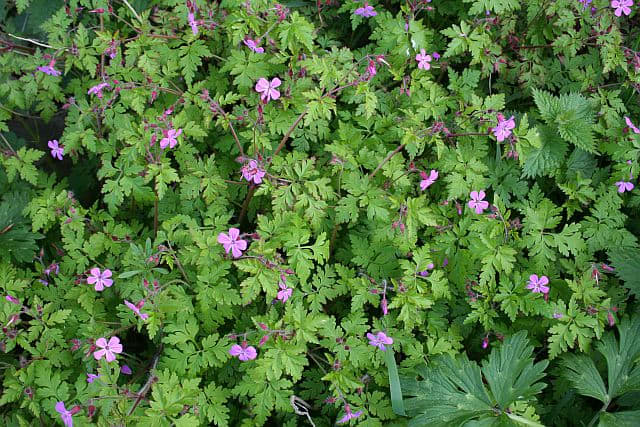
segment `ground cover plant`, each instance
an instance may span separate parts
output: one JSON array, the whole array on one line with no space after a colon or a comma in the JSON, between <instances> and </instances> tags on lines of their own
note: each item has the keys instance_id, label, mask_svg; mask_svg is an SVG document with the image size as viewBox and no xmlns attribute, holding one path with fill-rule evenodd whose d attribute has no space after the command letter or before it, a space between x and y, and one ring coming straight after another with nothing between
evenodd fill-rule
<instances>
[{"instance_id":1,"label":"ground cover plant","mask_svg":"<svg viewBox=\"0 0 640 427\"><path fill-rule=\"evenodd\" d=\"M637 300L640 289L640 198L637 186L640 167L640 7L631 0L538 0L294 1L279 3L263 0L0 0L0 354L0 424L8 426L59 425L248 426L252 425L475 426L635 426L640 418L640 317Z\"/></svg>"}]
</instances>

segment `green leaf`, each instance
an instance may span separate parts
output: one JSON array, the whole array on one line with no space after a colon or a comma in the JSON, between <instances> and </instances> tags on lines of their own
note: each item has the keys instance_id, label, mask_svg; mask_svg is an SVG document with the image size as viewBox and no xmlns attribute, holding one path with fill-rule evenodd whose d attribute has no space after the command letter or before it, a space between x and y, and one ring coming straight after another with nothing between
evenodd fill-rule
<instances>
[{"instance_id":1,"label":"green leaf","mask_svg":"<svg viewBox=\"0 0 640 427\"><path fill-rule=\"evenodd\" d=\"M401 388L394 353L392 347L388 347L385 352L385 358L388 370L392 407L395 414L404 416L406 415L403 401Z\"/></svg>"},{"instance_id":2,"label":"green leaf","mask_svg":"<svg viewBox=\"0 0 640 427\"><path fill-rule=\"evenodd\" d=\"M615 248L608 252L608 254L612 265L615 269L615 274L624 282L624 286L629 289L631 293L640 296L640 249L632 248Z\"/></svg>"}]
</instances>

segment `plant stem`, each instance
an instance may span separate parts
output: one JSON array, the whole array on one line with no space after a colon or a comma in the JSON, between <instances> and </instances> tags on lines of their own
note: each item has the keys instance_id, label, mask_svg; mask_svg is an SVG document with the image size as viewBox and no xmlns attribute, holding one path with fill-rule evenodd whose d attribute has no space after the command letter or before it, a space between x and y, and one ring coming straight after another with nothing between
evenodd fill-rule
<instances>
[{"instance_id":1,"label":"plant stem","mask_svg":"<svg viewBox=\"0 0 640 427\"><path fill-rule=\"evenodd\" d=\"M370 179L374 177L377 173L383 166L385 164L396 154L402 150L406 145L406 143L398 146L395 150L388 154L378 166L368 175L368 179Z\"/></svg>"}]
</instances>

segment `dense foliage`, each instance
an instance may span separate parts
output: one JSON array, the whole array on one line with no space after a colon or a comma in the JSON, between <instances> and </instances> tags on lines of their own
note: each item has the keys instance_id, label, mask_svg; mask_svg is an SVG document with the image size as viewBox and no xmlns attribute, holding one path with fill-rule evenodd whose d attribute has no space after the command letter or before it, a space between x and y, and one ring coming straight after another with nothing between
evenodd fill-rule
<instances>
[{"instance_id":1,"label":"dense foliage","mask_svg":"<svg viewBox=\"0 0 640 427\"><path fill-rule=\"evenodd\" d=\"M272 2L263 0L0 0L0 322L3 326L0 338L0 424L8 426L74 424L171 426L328 425L571 425L634 426L640 418L640 317L636 298L640 292L640 197L636 185L640 167L640 7L629 0L452 0Z\"/></svg>"}]
</instances>

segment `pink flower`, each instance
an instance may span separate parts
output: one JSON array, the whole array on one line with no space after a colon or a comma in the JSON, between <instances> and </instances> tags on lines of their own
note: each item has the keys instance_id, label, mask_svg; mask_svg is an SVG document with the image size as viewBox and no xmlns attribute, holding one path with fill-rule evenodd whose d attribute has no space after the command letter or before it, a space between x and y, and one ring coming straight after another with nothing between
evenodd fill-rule
<instances>
[{"instance_id":1,"label":"pink flower","mask_svg":"<svg viewBox=\"0 0 640 427\"><path fill-rule=\"evenodd\" d=\"M107 87L111 87L109 83L104 82L90 88L88 92L88 95L94 94L100 99L103 97L102 90Z\"/></svg>"},{"instance_id":2,"label":"pink flower","mask_svg":"<svg viewBox=\"0 0 640 427\"><path fill-rule=\"evenodd\" d=\"M243 41L245 45L251 49L253 51L257 53L264 53L264 48L258 46L256 41L252 39L248 38Z\"/></svg>"},{"instance_id":3,"label":"pink flower","mask_svg":"<svg viewBox=\"0 0 640 427\"><path fill-rule=\"evenodd\" d=\"M14 304L18 305L22 304L20 302L17 298L10 295L6 295L6 300Z\"/></svg>"},{"instance_id":4,"label":"pink flower","mask_svg":"<svg viewBox=\"0 0 640 427\"><path fill-rule=\"evenodd\" d=\"M614 14L618 17L620 17L624 12L624 15L628 16L631 12L630 6L634 4L632 0L612 0L611 3L611 7L615 9L615 10Z\"/></svg>"},{"instance_id":5,"label":"pink flower","mask_svg":"<svg viewBox=\"0 0 640 427\"><path fill-rule=\"evenodd\" d=\"M563 314L562 313L554 312L552 316L555 319L559 319L563 318Z\"/></svg>"},{"instance_id":6,"label":"pink flower","mask_svg":"<svg viewBox=\"0 0 640 427\"><path fill-rule=\"evenodd\" d=\"M389 345L393 344L393 338L389 337L383 332L379 332L375 335L371 333L367 333L367 337L369 340L369 344L373 346L377 347L383 351L386 351L385 345Z\"/></svg>"},{"instance_id":7,"label":"pink flower","mask_svg":"<svg viewBox=\"0 0 640 427\"><path fill-rule=\"evenodd\" d=\"M52 59L49 64L50 65L37 67L37 70L42 72L48 75L56 76L60 76L61 72L56 70L54 67L55 63L55 59Z\"/></svg>"},{"instance_id":8,"label":"pink flower","mask_svg":"<svg viewBox=\"0 0 640 427\"><path fill-rule=\"evenodd\" d=\"M640 134L640 129L634 125L631 121L629 117L625 116L624 118L627 125L634 133L639 134Z\"/></svg>"},{"instance_id":9,"label":"pink flower","mask_svg":"<svg viewBox=\"0 0 640 427\"><path fill-rule=\"evenodd\" d=\"M281 80L275 76L270 82L264 78L260 78L255 86L255 90L261 94L261 99L266 103L270 101L271 99L276 100L280 97L280 92L276 88L281 85Z\"/></svg>"},{"instance_id":10,"label":"pink flower","mask_svg":"<svg viewBox=\"0 0 640 427\"><path fill-rule=\"evenodd\" d=\"M106 285L106 287L111 287L113 283L113 280L109 278L112 276L111 270L105 269L103 273L99 268L93 268L90 270L90 274L87 280L87 284L95 284L95 291L102 291Z\"/></svg>"},{"instance_id":11,"label":"pink flower","mask_svg":"<svg viewBox=\"0 0 640 427\"><path fill-rule=\"evenodd\" d=\"M195 19L194 13L193 12L189 12L188 15L188 22L191 27L194 36L198 34L198 25Z\"/></svg>"},{"instance_id":12,"label":"pink flower","mask_svg":"<svg viewBox=\"0 0 640 427\"><path fill-rule=\"evenodd\" d=\"M122 366L120 370L122 374L127 375L132 375L132 371L130 367L126 364Z\"/></svg>"},{"instance_id":13,"label":"pink flower","mask_svg":"<svg viewBox=\"0 0 640 427\"><path fill-rule=\"evenodd\" d=\"M280 289L277 294L277 299L281 301L284 303L291 297L293 290L293 289L288 287L283 281L279 282L279 287Z\"/></svg>"},{"instance_id":14,"label":"pink flower","mask_svg":"<svg viewBox=\"0 0 640 427\"><path fill-rule=\"evenodd\" d=\"M342 424L347 422L352 419L355 419L362 415L363 411L361 410L354 413L352 413L350 406L351 405L345 404L344 408L345 412L345 415L337 421L338 424Z\"/></svg>"},{"instance_id":15,"label":"pink flower","mask_svg":"<svg viewBox=\"0 0 640 427\"><path fill-rule=\"evenodd\" d=\"M426 54L426 53L425 49L421 49L419 54L417 54L415 58L418 62L418 68L420 69L429 70L431 66L430 63L432 59L431 55Z\"/></svg>"},{"instance_id":16,"label":"pink flower","mask_svg":"<svg viewBox=\"0 0 640 427\"><path fill-rule=\"evenodd\" d=\"M498 123L496 127L491 129L496 137L498 142L502 142L506 138L511 135L511 129L515 128L515 123L514 116L511 116L507 121L502 114L498 114Z\"/></svg>"},{"instance_id":17,"label":"pink flower","mask_svg":"<svg viewBox=\"0 0 640 427\"><path fill-rule=\"evenodd\" d=\"M372 6L371 6L366 2L365 2L363 7L357 8L354 12L354 14L364 17L373 17L377 15L377 13Z\"/></svg>"},{"instance_id":18,"label":"pink flower","mask_svg":"<svg viewBox=\"0 0 640 427\"><path fill-rule=\"evenodd\" d=\"M249 182L253 181L256 184L260 184L266 172L258 166L258 162L252 159L246 164L241 169L244 180L245 178Z\"/></svg>"},{"instance_id":19,"label":"pink flower","mask_svg":"<svg viewBox=\"0 0 640 427\"><path fill-rule=\"evenodd\" d=\"M116 354L122 353L123 348L118 337L115 336L110 338L109 343L104 337L97 339L95 345L101 349L96 351L93 353L95 360L99 360L103 357L105 357L107 362L113 362L116 358Z\"/></svg>"},{"instance_id":20,"label":"pink flower","mask_svg":"<svg viewBox=\"0 0 640 427\"><path fill-rule=\"evenodd\" d=\"M256 349L252 346L247 346L247 342L243 342L241 346L236 344L232 346L228 353L232 356L237 357L242 361L246 361L255 359L257 355Z\"/></svg>"},{"instance_id":21,"label":"pink flower","mask_svg":"<svg viewBox=\"0 0 640 427\"><path fill-rule=\"evenodd\" d=\"M626 191L632 191L634 188L634 184L631 182L619 181L614 184L618 187L618 191L619 193L623 193Z\"/></svg>"},{"instance_id":22,"label":"pink flower","mask_svg":"<svg viewBox=\"0 0 640 427\"><path fill-rule=\"evenodd\" d=\"M73 422L72 417L75 413L79 412L80 408L79 406L76 406L70 411L66 409L64 402L60 401L55 404L55 409L60 415L63 422L66 427L73 427Z\"/></svg>"},{"instance_id":23,"label":"pink flower","mask_svg":"<svg viewBox=\"0 0 640 427\"><path fill-rule=\"evenodd\" d=\"M163 150L168 146L173 149L177 143L177 137L182 134L182 129L174 130L176 129L170 129L168 130L163 130L163 137L160 142L160 146Z\"/></svg>"},{"instance_id":24,"label":"pink flower","mask_svg":"<svg viewBox=\"0 0 640 427\"><path fill-rule=\"evenodd\" d=\"M59 160L63 160L64 151L64 147L60 145L58 141L56 140L52 140L48 141L48 146L51 150L51 154L54 159L56 158Z\"/></svg>"},{"instance_id":25,"label":"pink flower","mask_svg":"<svg viewBox=\"0 0 640 427\"><path fill-rule=\"evenodd\" d=\"M542 293L547 294L549 291L549 286L546 285L550 282L549 281L547 276L542 276L539 278L535 273L529 276L529 281L526 289L530 289L534 293Z\"/></svg>"},{"instance_id":26,"label":"pink flower","mask_svg":"<svg viewBox=\"0 0 640 427\"><path fill-rule=\"evenodd\" d=\"M231 251L234 258L238 258L242 255L242 251L246 250L247 246L247 242L243 239L239 239L240 230L236 228L230 228L228 234L223 233L219 233L218 238L218 242L223 245L224 249L227 254Z\"/></svg>"},{"instance_id":27,"label":"pink flower","mask_svg":"<svg viewBox=\"0 0 640 427\"><path fill-rule=\"evenodd\" d=\"M96 379L100 377L100 375L99 375L88 373L87 376L87 382L89 383L93 383Z\"/></svg>"},{"instance_id":28,"label":"pink flower","mask_svg":"<svg viewBox=\"0 0 640 427\"><path fill-rule=\"evenodd\" d=\"M482 191L472 191L470 194L471 199L468 203L469 207L475 210L476 214L482 214L484 210L488 208L489 204L488 202L483 200L485 197L485 192L481 190Z\"/></svg>"},{"instance_id":29,"label":"pink flower","mask_svg":"<svg viewBox=\"0 0 640 427\"><path fill-rule=\"evenodd\" d=\"M423 192L425 190L436 181L438 177L438 172L435 170L431 170L429 176L426 175L426 172L422 171L421 172L420 174L422 179L420 182L420 187Z\"/></svg>"},{"instance_id":30,"label":"pink flower","mask_svg":"<svg viewBox=\"0 0 640 427\"><path fill-rule=\"evenodd\" d=\"M145 313L141 313L140 309L144 306L145 301L141 300L137 305L135 305L130 302L126 300L124 300L124 304L129 308L144 321L148 320L149 315Z\"/></svg>"},{"instance_id":31,"label":"pink flower","mask_svg":"<svg viewBox=\"0 0 640 427\"><path fill-rule=\"evenodd\" d=\"M369 74L369 77L370 79L377 74L377 71L375 62L371 60L369 60L367 70Z\"/></svg>"}]
</instances>

